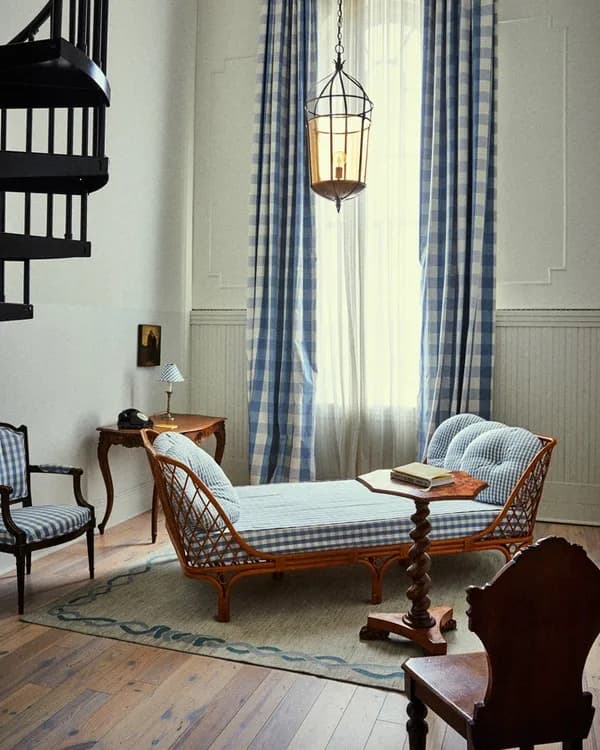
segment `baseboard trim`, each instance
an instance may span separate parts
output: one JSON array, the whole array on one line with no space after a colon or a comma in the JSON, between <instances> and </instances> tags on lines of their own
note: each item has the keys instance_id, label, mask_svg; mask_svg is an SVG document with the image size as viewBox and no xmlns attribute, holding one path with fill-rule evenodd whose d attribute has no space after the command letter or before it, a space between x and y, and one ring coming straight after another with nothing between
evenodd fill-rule
<instances>
[{"instance_id":1,"label":"baseboard trim","mask_svg":"<svg viewBox=\"0 0 600 750\"><path fill-rule=\"evenodd\" d=\"M550 482L545 485L543 497L538 514L538 520L555 523L567 523L581 525L600 526L600 486L560 482Z\"/></svg>"}]
</instances>

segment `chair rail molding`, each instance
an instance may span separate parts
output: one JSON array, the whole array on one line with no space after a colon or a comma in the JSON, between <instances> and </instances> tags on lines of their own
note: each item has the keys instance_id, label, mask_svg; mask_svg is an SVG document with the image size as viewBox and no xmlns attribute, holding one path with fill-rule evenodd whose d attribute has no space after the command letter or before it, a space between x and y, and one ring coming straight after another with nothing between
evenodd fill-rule
<instances>
[{"instance_id":1,"label":"chair rail molding","mask_svg":"<svg viewBox=\"0 0 600 750\"><path fill-rule=\"evenodd\" d=\"M247 313L246 309L193 309L190 315L190 326L217 326L222 325L241 326L245 326Z\"/></svg>"}]
</instances>

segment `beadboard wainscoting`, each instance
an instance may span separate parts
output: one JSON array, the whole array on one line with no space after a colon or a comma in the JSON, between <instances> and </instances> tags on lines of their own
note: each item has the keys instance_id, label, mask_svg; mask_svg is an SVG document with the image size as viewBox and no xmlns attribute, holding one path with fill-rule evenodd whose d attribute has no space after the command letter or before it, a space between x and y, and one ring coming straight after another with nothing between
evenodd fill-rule
<instances>
[{"instance_id":1,"label":"beadboard wainscoting","mask_svg":"<svg viewBox=\"0 0 600 750\"><path fill-rule=\"evenodd\" d=\"M600 370L600 310L506 310L497 312L494 400L494 418L509 424L522 425L536 432L553 436L558 439L545 489L540 519L600 524L600 396L598 374ZM194 310L191 315L191 410L196 413L227 416L227 440L223 465L235 485L248 483L247 454L247 400L245 334L246 310Z\"/></svg>"},{"instance_id":2,"label":"beadboard wainscoting","mask_svg":"<svg viewBox=\"0 0 600 750\"><path fill-rule=\"evenodd\" d=\"M497 312L494 378L494 418L509 424L522 425L536 432L557 437L558 444L554 452L539 514L540 519L600 524L600 348L600 310L504 310Z\"/></svg>"},{"instance_id":3,"label":"beadboard wainscoting","mask_svg":"<svg viewBox=\"0 0 600 750\"><path fill-rule=\"evenodd\" d=\"M238 309L208 310L197 309L191 312L190 371L190 412L195 413L226 417L226 443L222 466L235 485L249 484L248 460L247 363L245 339L246 311Z\"/></svg>"}]
</instances>

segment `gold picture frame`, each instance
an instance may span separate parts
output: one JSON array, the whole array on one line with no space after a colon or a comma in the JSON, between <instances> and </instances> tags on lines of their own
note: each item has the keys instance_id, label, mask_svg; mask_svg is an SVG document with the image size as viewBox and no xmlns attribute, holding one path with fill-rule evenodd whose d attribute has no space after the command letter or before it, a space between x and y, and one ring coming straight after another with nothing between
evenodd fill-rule
<instances>
[{"instance_id":1,"label":"gold picture frame","mask_svg":"<svg viewBox=\"0 0 600 750\"><path fill-rule=\"evenodd\" d=\"M138 324L137 355L137 365L141 367L154 367L160 365L161 349L161 326L154 324Z\"/></svg>"}]
</instances>

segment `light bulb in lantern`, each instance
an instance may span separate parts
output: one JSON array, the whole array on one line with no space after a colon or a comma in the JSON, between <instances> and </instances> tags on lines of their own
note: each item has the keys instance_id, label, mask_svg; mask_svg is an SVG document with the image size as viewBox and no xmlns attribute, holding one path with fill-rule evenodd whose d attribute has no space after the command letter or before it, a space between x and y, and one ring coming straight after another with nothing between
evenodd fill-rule
<instances>
[{"instance_id":1,"label":"light bulb in lantern","mask_svg":"<svg viewBox=\"0 0 600 750\"><path fill-rule=\"evenodd\" d=\"M339 180L343 178L344 167L346 163L347 157L345 151L338 151L334 153L334 159L336 167L335 170L335 178Z\"/></svg>"}]
</instances>

